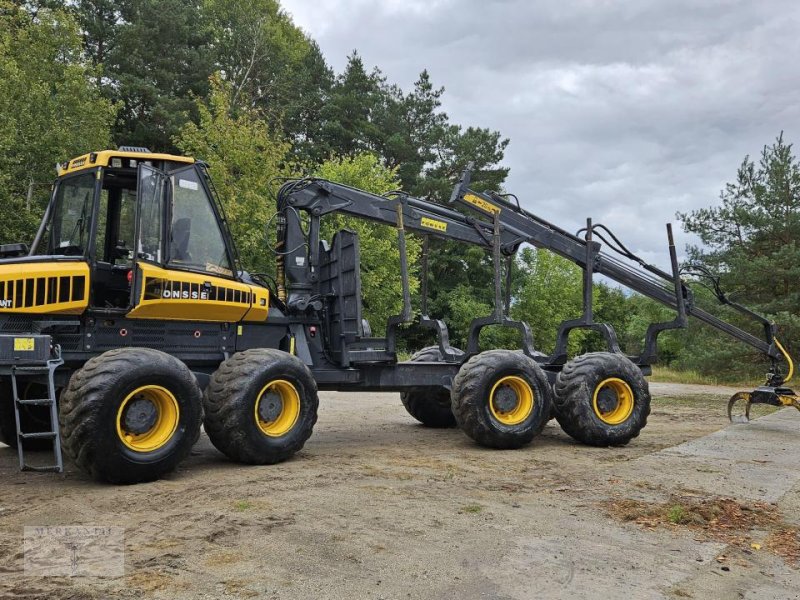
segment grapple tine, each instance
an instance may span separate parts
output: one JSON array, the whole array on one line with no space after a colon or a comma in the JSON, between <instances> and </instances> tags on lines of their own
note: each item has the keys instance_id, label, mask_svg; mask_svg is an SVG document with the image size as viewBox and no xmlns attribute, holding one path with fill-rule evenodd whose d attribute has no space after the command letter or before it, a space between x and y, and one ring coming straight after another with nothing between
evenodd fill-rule
<instances>
[{"instance_id":1,"label":"grapple tine","mask_svg":"<svg viewBox=\"0 0 800 600\"><path fill-rule=\"evenodd\" d=\"M744 392L738 392L729 399L727 407L727 413L730 423L734 422L745 423L749 422L750 418L751 397L750 393ZM732 414L733 407L738 401L743 401L745 405L744 415L743 419L735 421Z\"/></svg>"},{"instance_id":2,"label":"grapple tine","mask_svg":"<svg viewBox=\"0 0 800 600\"><path fill-rule=\"evenodd\" d=\"M800 411L800 397L794 394L790 395L780 395L779 398L780 401L783 406L792 406Z\"/></svg>"}]
</instances>

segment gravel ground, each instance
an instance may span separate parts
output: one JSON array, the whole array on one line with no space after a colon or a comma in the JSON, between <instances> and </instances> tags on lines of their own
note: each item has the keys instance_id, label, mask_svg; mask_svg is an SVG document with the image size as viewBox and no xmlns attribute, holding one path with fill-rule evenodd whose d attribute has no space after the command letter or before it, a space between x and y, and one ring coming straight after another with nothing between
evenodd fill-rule
<instances>
[{"instance_id":1,"label":"gravel ground","mask_svg":"<svg viewBox=\"0 0 800 600\"><path fill-rule=\"evenodd\" d=\"M144 485L123 487L95 484L69 464L64 475L16 472L16 453L0 444L0 598L204 598L357 599L434 598L438 599L609 598L800 598L800 573L787 557L789 552L768 551L773 532L796 526L800 495L793 466L776 459L800 452L800 416L786 410L751 424L728 426L724 401L735 389L653 383L654 409L646 430L627 447L602 449L578 446L552 421L530 447L515 451L492 451L478 447L459 431L424 429L405 413L396 394L321 393L320 418L310 442L294 459L276 466L250 467L230 463L213 448L204 434L186 464L167 479ZM87 525L124 527L124 577L32 577L23 571L23 530L23 526ZM724 494L746 505L763 500L775 518L770 530L735 531L753 546L715 535L715 529L637 521L636 514L622 519L608 511L608 504L625 500L658 504L688 494L705 500Z\"/></svg>"}]
</instances>

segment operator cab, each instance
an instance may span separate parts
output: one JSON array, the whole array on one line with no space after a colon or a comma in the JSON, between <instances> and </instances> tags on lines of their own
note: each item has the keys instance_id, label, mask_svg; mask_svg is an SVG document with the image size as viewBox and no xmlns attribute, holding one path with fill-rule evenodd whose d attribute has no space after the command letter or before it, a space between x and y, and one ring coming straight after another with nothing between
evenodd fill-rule
<instances>
[{"instance_id":1,"label":"operator cab","mask_svg":"<svg viewBox=\"0 0 800 600\"><path fill-rule=\"evenodd\" d=\"M29 255L66 261L79 260L88 262L92 271L89 300L90 308L126 311L135 303L132 291L136 264L145 263L165 269L177 269L234 279L236 274L230 238L218 213L218 206L210 188L204 164L187 157L153 153L144 148L122 147L118 150L87 154L60 165L50 204Z\"/></svg>"}]
</instances>

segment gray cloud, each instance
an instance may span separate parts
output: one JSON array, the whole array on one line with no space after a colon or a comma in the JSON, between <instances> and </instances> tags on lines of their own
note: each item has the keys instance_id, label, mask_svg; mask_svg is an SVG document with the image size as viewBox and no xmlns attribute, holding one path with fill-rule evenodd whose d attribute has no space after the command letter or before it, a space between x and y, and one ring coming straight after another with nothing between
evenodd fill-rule
<instances>
[{"instance_id":1,"label":"gray cloud","mask_svg":"<svg viewBox=\"0 0 800 600\"><path fill-rule=\"evenodd\" d=\"M588 215L611 226L635 251L663 266L666 260L664 224L677 212L713 204L745 155L755 155L783 129L789 141L800 141L800 35L800 6L795 1L709 0L487 0L283 0L284 8L318 41L328 61L340 72L350 51L357 49L368 65L378 65L391 80L408 88L422 69L428 68L435 84L445 86L444 108L455 122L498 129L511 140L504 163L511 168L506 190L516 193L527 208L568 229L577 229ZM692 240L680 234L680 245Z\"/></svg>"}]
</instances>

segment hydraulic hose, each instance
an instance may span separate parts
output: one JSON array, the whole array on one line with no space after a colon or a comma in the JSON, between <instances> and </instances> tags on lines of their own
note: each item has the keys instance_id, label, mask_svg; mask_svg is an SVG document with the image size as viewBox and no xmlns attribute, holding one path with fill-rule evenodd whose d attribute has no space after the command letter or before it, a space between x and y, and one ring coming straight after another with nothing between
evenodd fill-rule
<instances>
[{"instance_id":1,"label":"hydraulic hose","mask_svg":"<svg viewBox=\"0 0 800 600\"><path fill-rule=\"evenodd\" d=\"M788 383L792 378L794 374L794 365L793 361L791 357L783 346L776 337L774 339L775 345L780 351L788 364L788 373L786 378L784 379L783 384Z\"/></svg>"}]
</instances>

